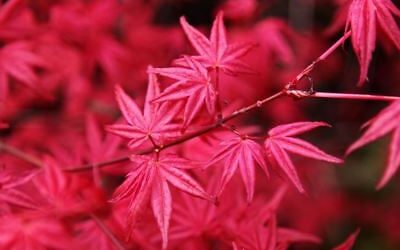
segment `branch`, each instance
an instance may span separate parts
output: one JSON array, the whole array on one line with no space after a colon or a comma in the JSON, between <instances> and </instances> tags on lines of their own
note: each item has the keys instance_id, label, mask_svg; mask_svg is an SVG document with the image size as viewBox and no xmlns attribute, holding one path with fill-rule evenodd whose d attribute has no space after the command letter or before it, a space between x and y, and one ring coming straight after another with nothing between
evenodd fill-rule
<instances>
[{"instance_id":1,"label":"branch","mask_svg":"<svg viewBox=\"0 0 400 250\"><path fill-rule=\"evenodd\" d=\"M283 96L292 96L289 92L295 89L297 82L301 80L304 77L308 75L308 73L314 69L315 65L324 60L346 41L346 39L350 37L352 31L348 31L336 42L300 73L280 91L275 94L258 101L253 104L240 109L235 111L229 115L221 119L215 123L183 136L175 140L164 145L162 145L158 148L154 147L150 147L135 153L141 155L150 153L156 150L158 151L166 148L171 147L207 133L223 125L227 122L235 118L240 115L262 106L267 103ZM66 168L65 167L64 171L73 172L77 172L89 170L93 168L93 166L102 167L111 165L129 160L129 156L122 156L111 160L88 164L76 167Z\"/></svg>"},{"instance_id":2,"label":"branch","mask_svg":"<svg viewBox=\"0 0 400 250\"><path fill-rule=\"evenodd\" d=\"M321 98L338 99L359 100L383 101L391 101L400 100L400 97L396 96L384 96L378 95L358 94L351 94L345 93L347 94L339 93L318 92L315 92L308 97L311 98Z\"/></svg>"},{"instance_id":3,"label":"branch","mask_svg":"<svg viewBox=\"0 0 400 250\"><path fill-rule=\"evenodd\" d=\"M295 88L298 82L306 76L314 69L317 64L324 60L330 55L340 46L350 37L352 31L348 31L341 37L329 48L314 61L310 64L292 80L289 84L290 88Z\"/></svg>"},{"instance_id":4,"label":"branch","mask_svg":"<svg viewBox=\"0 0 400 250\"><path fill-rule=\"evenodd\" d=\"M310 98L331 99L337 99L356 100L360 100L381 101L393 101L400 100L400 97L396 96L387 96L377 95L361 94L339 93L320 92L308 91L292 89L288 89L286 92L287 95L296 98L300 99L305 98Z\"/></svg>"},{"instance_id":5,"label":"branch","mask_svg":"<svg viewBox=\"0 0 400 250\"><path fill-rule=\"evenodd\" d=\"M122 250L126 250L125 246L123 244L110 230L97 216L91 213L90 216L95 222L99 228L100 228L113 243L116 247L117 249Z\"/></svg>"},{"instance_id":6,"label":"branch","mask_svg":"<svg viewBox=\"0 0 400 250\"><path fill-rule=\"evenodd\" d=\"M15 156L15 157L32 164L33 165L40 168L42 167L42 161L38 158L29 154L26 153L12 146L5 144L4 143L0 141L0 151L4 151L4 152L9 154Z\"/></svg>"},{"instance_id":7,"label":"branch","mask_svg":"<svg viewBox=\"0 0 400 250\"><path fill-rule=\"evenodd\" d=\"M164 149L180 144L189 140L205 134L221 126L227 122L235 118L240 115L260 107L265 104L278 98L286 95L286 91L281 91L264 99L258 101L253 104L240 109L235 111L229 115L220 120L213 124L207 126L196 131L187 134L175 140L170 142L163 145L160 145L158 149L160 150ZM102 167L119 163L129 160L129 156L123 156L121 157L96 163L93 163L71 168L65 168L64 171L73 172L77 172L89 170L93 168L93 166ZM147 154L153 152L158 148L153 146L140 151L134 154L140 155Z\"/></svg>"}]
</instances>

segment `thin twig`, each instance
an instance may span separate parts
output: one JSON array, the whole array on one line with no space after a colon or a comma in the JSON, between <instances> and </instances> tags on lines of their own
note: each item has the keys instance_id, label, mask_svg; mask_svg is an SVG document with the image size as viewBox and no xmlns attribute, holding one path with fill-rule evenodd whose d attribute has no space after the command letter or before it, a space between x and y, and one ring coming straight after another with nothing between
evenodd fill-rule
<instances>
[{"instance_id":1,"label":"thin twig","mask_svg":"<svg viewBox=\"0 0 400 250\"><path fill-rule=\"evenodd\" d=\"M113 243L116 247L117 249L121 250L125 250L127 249L124 245L110 230L97 216L91 213L90 216L95 222L97 225L106 235Z\"/></svg>"},{"instance_id":2,"label":"thin twig","mask_svg":"<svg viewBox=\"0 0 400 250\"><path fill-rule=\"evenodd\" d=\"M308 97L313 98L322 98L339 99L360 100L384 101L391 101L400 100L400 97L396 96L387 96L375 95L361 94L339 93L319 92L315 92Z\"/></svg>"},{"instance_id":3,"label":"thin twig","mask_svg":"<svg viewBox=\"0 0 400 250\"><path fill-rule=\"evenodd\" d=\"M258 108L267 103L285 95L285 91L281 91L277 93L262 100L258 101L253 104L240 109L234 112L213 124L209 125L191 133L182 136L175 140L170 142L163 145L159 145L159 149L165 149L182 143L205 134L219 127L238 116L247 112L253 109ZM89 170L95 165L100 168L101 167L107 166L123 162L129 160L129 156L123 156L118 158L117 158L106 161L95 163L88 164L76 167L66 168L65 167L64 171L73 172L77 172ZM140 155L147 154L153 152L156 148L153 146L140 151L134 154Z\"/></svg>"},{"instance_id":4,"label":"thin twig","mask_svg":"<svg viewBox=\"0 0 400 250\"><path fill-rule=\"evenodd\" d=\"M291 87L296 87L297 83L306 76L314 69L317 64L324 60L330 55L339 47L350 37L352 31L348 31L341 37L329 48L314 61L310 64L300 73L289 83L290 88Z\"/></svg>"},{"instance_id":5,"label":"thin twig","mask_svg":"<svg viewBox=\"0 0 400 250\"><path fill-rule=\"evenodd\" d=\"M175 140L164 145L160 145L160 147L156 150L160 150L180 144L189 140L207 133L217 128L240 115L260 107L269 102L281 97L289 95L288 91L294 90L292 89L296 87L297 82L301 80L304 77L308 75L310 71L314 68L317 63L324 60L338 48L346 39L350 37L352 31L348 31L320 56L314 61L309 65L301 72L290 82L280 91L264 99L258 101L253 104L240 109L221 119L218 119L216 123L215 123L183 136ZM95 163L88 164L76 167L71 167L63 169L69 172L77 172L89 170L95 165L99 167L109 166L110 165L123 162L129 160L129 156L123 156L118 158L117 158L106 161ZM146 154L154 152L155 148L154 147L150 147L141 151L134 153L139 155ZM217 81L220 79L216 79Z\"/></svg>"},{"instance_id":6,"label":"thin twig","mask_svg":"<svg viewBox=\"0 0 400 250\"><path fill-rule=\"evenodd\" d=\"M15 157L32 164L33 165L37 167L41 168L43 164L41 160L40 159L36 157L26 153L12 146L6 144L0 141L0 151L2 151L11 155L15 156Z\"/></svg>"},{"instance_id":7,"label":"thin twig","mask_svg":"<svg viewBox=\"0 0 400 250\"><path fill-rule=\"evenodd\" d=\"M286 92L287 95L298 99L309 98L332 99L338 99L355 100L359 100L382 101L391 101L400 100L400 97L396 96L388 96L376 95L362 94L340 93L318 92L311 90L303 91L305 90L288 89Z\"/></svg>"}]
</instances>

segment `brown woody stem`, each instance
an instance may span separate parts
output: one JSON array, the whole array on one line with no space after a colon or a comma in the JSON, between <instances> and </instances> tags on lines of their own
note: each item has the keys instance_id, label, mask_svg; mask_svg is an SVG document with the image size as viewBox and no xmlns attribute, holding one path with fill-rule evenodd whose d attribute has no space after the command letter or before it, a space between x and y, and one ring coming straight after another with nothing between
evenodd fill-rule
<instances>
[{"instance_id":1,"label":"brown woody stem","mask_svg":"<svg viewBox=\"0 0 400 250\"><path fill-rule=\"evenodd\" d=\"M182 143L194 138L205 134L219 127L238 116L260 107L267 103L284 96L292 96L289 92L296 88L297 82L310 73L314 69L315 65L324 60L338 48L343 44L346 39L350 37L352 31L348 31L336 42L314 61L301 72L280 91L272 95L240 109L235 111L229 115L220 119L217 119L216 123L212 124L193 132L185 135L173 141L163 145L162 149L174 146ZM64 169L65 171L74 172L89 170L95 165L101 167L123 162L129 160L129 156L124 156L106 161L69 168ZM146 154L153 152L155 148L151 147L135 153L139 155ZM221 109L218 91L216 88L217 93L217 114L221 115ZM218 68L215 69L215 84L217 89L219 84L219 75Z\"/></svg>"},{"instance_id":2,"label":"brown woody stem","mask_svg":"<svg viewBox=\"0 0 400 250\"><path fill-rule=\"evenodd\" d=\"M111 231L103 222L102 220L95 215L91 213L90 216L97 225L103 232L113 243L117 249L121 250L125 250L127 249L123 244Z\"/></svg>"},{"instance_id":3,"label":"brown woody stem","mask_svg":"<svg viewBox=\"0 0 400 250\"><path fill-rule=\"evenodd\" d=\"M339 47L350 37L352 31L348 31L341 37L329 48L314 61L310 64L300 73L292 80L289 84L290 87L295 88L298 82L310 73L318 63L324 60L330 55Z\"/></svg>"},{"instance_id":4,"label":"brown woody stem","mask_svg":"<svg viewBox=\"0 0 400 250\"><path fill-rule=\"evenodd\" d=\"M240 109L223 118L215 123L202 128L196 131L187 134L175 140L165 144L162 146L162 150L182 143L205 134L219 127L220 127L228 121L232 120L238 116L256 108L258 108L265 104L278 98L286 95L285 91L281 91L277 93L262 100L260 100L253 104ZM71 172L77 172L82 171L89 170L95 165L98 167L102 167L114 164L123 162L129 160L129 156L123 156L118 158L107 161L91 164L84 165L77 167L63 169L66 171ZM135 153L135 154L140 155L147 154L153 152L155 148L153 147L150 147Z\"/></svg>"},{"instance_id":5,"label":"brown woody stem","mask_svg":"<svg viewBox=\"0 0 400 250\"><path fill-rule=\"evenodd\" d=\"M9 154L14 156L26 162L30 163L35 166L41 168L42 166L43 165L41 160L36 157L26 153L12 146L5 144L4 143L0 141L0 151L2 151Z\"/></svg>"}]
</instances>

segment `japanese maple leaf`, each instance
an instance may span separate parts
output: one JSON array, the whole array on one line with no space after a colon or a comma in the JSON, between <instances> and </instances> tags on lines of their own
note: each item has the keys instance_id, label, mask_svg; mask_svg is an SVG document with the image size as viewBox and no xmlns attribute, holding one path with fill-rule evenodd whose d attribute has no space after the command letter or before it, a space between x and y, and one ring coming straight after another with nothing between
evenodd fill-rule
<instances>
[{"instance_id":1,"label":"japanese maple leaf","mask_svg":"<svg viewBox=\"0 0 400 250\"><path fill-rule=\"evenodd\" d=\"M163 241L162 248L166 249L168 241L168 229L171 216L172 200L168 182L177 188L190 194L207 200L214 201L214 199L204 191L202 187L191 177L182 170L194 167L190 165L188 160L173 155L157 156L138 156L132 155L131 159L137 167L127 175L127 178L122 185L118 187L114 194L113 202L117 202L124 199L130 199L129 209L130 217L130 226L134 228L138 213L143 209L147 200L150 199L153 212L160 229Z\"/></svg>"},{"instance_id":2,"label":"japanese maple leaf","mask_svg":"<svg viewBox=\"0 0 400 250\"><path fill-rule=\"evenodd\" d=\"M333 163L342 163L342 160L328 154L322 151L313 145L303 140L291 136L294 136L303 133L321 126L329 126L328 124L321 122L296 122L275 127L268 132L268 137L265 141L264 145L269 158L279 166L290 180L301 193L305 192L293 163L288 155L287 151L310 158L316 159Z\"/></svg>"},{"instance_id":3,"label":"japanese maple leaf","mask_svg":"<svg viewBox=\"0 0 400 250\"><path fill-rule=\"evenodd\" d=\"M119 7L116 1L110 0L96 1L84 2L80 1L68 2L56 5L51 8L50 20L50 24L65 40L80 44L83 50L83 54L86 68L89 74L94 73L97 67L102 69L108 78L113 81L120 81L123 67L123 63L127 62L128 49L114 38L111 31L114 26L119 13Z\"/></svg>"},{"instance_id":4,"label":"japanese maple leaf","mask_svg":"<svg viewBox=\"0 0 400 250\"><path fill-rule=\"evenodd\" d=\"M111 158L117 150L120 143L120 138L113 135L109 136L104 136L97 123L93 116L87 116L86 121L86 141L88 148L87 160L92 162L105 160Z\"/></svg>"},{"instance_id":5,"label":"japanese maple leaf","mask_svg":"<svg viewBox=\"0 0 400 250\"><path fill-rule=\"evenodd\" d=\"M353 0L349 8L346 26L346 29L350 29L352 33L351 37L352 41L352 44L360 64L360 69L359 84L362 84L367 78L368 69L375 47L377 23L380 27L384 31L387 36L400 51L400 30L395 20L392 15L400 16L400 12L390 0Z\"/></svg>"},{"instance_id":6,"label":"japanese maple leaf","mask_svg":"<svg viewBox=\"0 0 400 250\"><path fill-rule=\"evenodd\" d=\"M7 1L2 1L0 4L0 38L3 40L17 40L28 36L35 32L36 26L36 22L33 14L29 5L26 1L22 0L11 0Z\"/></svg>"},{"instance_id":7,"label":"japanese maple leaf","mask_svg":"<svg viewBox=\"0 0 400 250\"><path fill-rule=\"evenodd\" d=\"M362 136L348 148L346 154L349 154L355 150L385 135L392 132L392 140L390 144L388 164L384 173L377 185L377 189L384 187L393 176L396 172L400 165L400 101L396 101L384 109L364 126L368 126L368 128Z\"/></svg>"},{"instance_id":8,"label":"japanese maple leaf","mask_svg":"<svg viewBox=\"0 0 400 250\"><path fill-rule=\"evenodd\" d=\"M255 162L263 169L268 177L268 173L267 166L264 157L262 147L256 142L246 137L235 137L235 138L221 142L219 150L207 164L208 167L220 161L224 161L224 168L217 193L219 196L227 184L233 176L237 169L239 168L242 180L245 185L247 196L247 200L249 203L253 200L255 181Z\"/></svg>"},{"instance_id":9,"label":"japanese maple leaf","mask_svg":"<svg viewBox=\"0 0 400 250\"><path fill-rule=\"evenodd\" d=\"M320 239L314 235L298 231L294 229L278 227L277 218L277 211L287 189L285 185L280 187L267 203L263 202L255 203L252 207L248 207L244 216L238 224L237 226L235 244L243 249L270 250L281 250L288 249L291 244L298 242L320 243Z\"/></svg>"},{"instance_id":10,"label":"japanese maple leaf","mask_svg":"<svg viewBox=\"0 0 400 250\"><path fill-rule=\"evenodd\" d=\"M234 243L236 245L236 249L241 249L264 250L275 250L277 242L277 223L275 215L267 221L262 223L252 224L245 224L245 226L240 225L237 231L238 233L237 237ZM241 248L237 248L238 245Z\"/></svg>"},{"instance_id":11,"label":"japanese maple leaf","mask_svg":"<svg viewBox=\"0 0 400 250\"><path fill-rule=\"evenodd\" d=\"M233 233L234 238L233 245L233 249L244 249L267 250L275 250L277 242L277 223L275 214L285 192L280 192L283 190L279 189L270 202L265 203L265 201L260 199L256 200L249 206L245 207L235 223Z\"/></svg>"},{"instance_id":12,"label":"japanese maple leaf","mask_svg":"<svg viewBox=\"0 0 400 250\"><path fill-rule=\"evenodd\" d=\"M87 249L108 250L112 250L117 249L114 242L110 238L104 231L103 227L107 229L115 238L115 235L122 232L122 225L119 225L118 221L114 218L110 216L110 217L106 218L102 218L92 217L92 219L83 222L77 225L77 227L79 234L77 238L80 243ZM119 240L118 238L115 239Z\"/></svg>"},{"instance_id":13,"label":"japanese maple leaf","mask_svg":"<svg viewBox=\"0 0 400 250\"><path fill-rule=\"evenodd\" d=\"M84 156L89 163L98 162L106 160L112 158L118 150L121 142L121 138L111 134L104 136L97 123L93 116L89 115L86 119L86 138L87 150L80 150L86 153ZM101 181L100 176L99 168L95 165L92 170L93 170L93 175L95 182L100 186Z\"/></svg>"},{"instance_id":14,"label":"japanese maple leaf","mask_svg":"<svg viewBox=\"0 0 400 250\"><path fill-rule=\"evenodd\" d=\"M135 149L152 140L156 143L161 144L167 139L178 136L179 125L169 123L174 117L176 109L166 104L152 103L151 101L160 94L159 84L154 73L149 73L149 79L147 92L144 105L144 112L142 113L136 103L125 93L121 87L117 85L115 88L115 93L118 104L123 116L127 123L128 124L115 124L107 127L108 131L117 135L131 139L128 145L131 149ZM149 68L149 72L151 72L151 68Z\"/></svg>"},{"instance_id":15,"label":"japanese maple leaf","mask_svg":"<svg viewBox=\"0 0 400 250\"><path fill-rule=\"evenodd\" d=\"M259 40L261 48L269 55L276 55L277 59L281 62L286 65L292 65L295 61L295 55L293 50L290 45L290 40L294 38L294 33L289 26L282 20L278 18L269 18L257 23L255 30Z\"/></svg>"},{"instance_id":16,"label":"japanese maple leaf","mask_svg":"<svg viewBox=\"0 0 400 250\"><path fill-rule=\"evenodd\" d=\"M19 188L21 186L30 181L37 172L26 174L19 173L19 175L16 175L4 169L0 169L0 204L5 203L11 205L15 205L26 208L37 208L32 198L25 192Z\"/></svg>"},{"instance_id":17,"label":"japanese maple leaf","mask_svg":"<svg viewBox=\"0 0 400 250\"><path fill-rule=\"evenodd\" d=\"M40 172L33 180L38 195L34 196L38 202L41 202L41 210L42 210L51 215L55 214L59 215L68 216L74 215L82 213L86 213L91 210L98 208L100 201L102 206L104 200L101 192L90 183L89 186L83 176L79 176L69 175L60 168L58 162L54 159L50 157L45 157L43 161L43 168Z\"/></svg>"},{"instance_id":18,"label":"japanese maple leaf","mask_svg":"<svg viewBox=\"0 0 400 250\"><path fill-rule=\"evenodd\" d=\"M176 101L184 100L186 102L183 117L183 127L186 128L193 120L204 105L211 116L215 113L216 95L216 91L206 68L200 63L186 56L184 59L188 67L153 68L152 72L177 80L178 81L165 89L158 97L154 99L155 102Z\"/></svg>"},{"instance_id":19,"label":"japanese maple leaf","mask_svg":"<svg viewBox=\"0 0 400 250\"><path fill-rule=\"evenodd\" d=\"M221 220L217 220L217 207L209 202L191 197L186 195L181 195L181 199L179 201L174 203L174 213L173 220L176 224L171 228L170 235L170 239L181 239L193 237L200 237L203 235L210 235L215 234L219 224Z\"/></svg>"},{"instance_id":20,"label":"japanese maple leaf","mask_svg":"<svg viewBox=\"0 0 400 250\"><path fill-rule=\"evenodd\" d=\"M341 244L332 249L333 250L351 250L353 247L355 243L357 237L360 232L360 229L358 229L354 232Z\"/></svg>"},{"instance_id":21,"label":"japanese maple leaf","mask_svg":"<svg viewBox=\"0 0 400 250\"><path fill-rule=\"evenodd\" d=\"M222 236L222 225L226 223L231 216L241 209L241 203L245 203L239 194L240 189L234 185L228 195L224 195L217 206L205 200L184 194L179 194L173 206L174 214L172 221L173 221L170 232L169 237L174 240L196 240L204 241L204 239L214 239ZM217 187L219 175L214 174L210 175L206 174L199 179L207 181L207 187L206 191L209 193L214 193ZM248 204L242 206L244 207Z\"/></svg>"},{"instance_id":22,"label":"japanese maple leaf","mask_svg":"<svg viewBox=\"0 0 400 250\"><path fill-rule=\"evenodd\" d=\"M6 45L0 49L0 101L8 96L9 77L12 77L32 88L34 88L36 83L38 82L38 77L34 71L34 67L43 66L45 65L41 58L32 52L32 47L30 43L23 41L16 42L10 43Z\"/></svg>"},{"instance_id":23,"label":"japanese maple leaf","mask_svg":"<svg viewBox=\"0 0 400 250\"><path fill-rule=\"evenodd\" d=\"M194 57L197 60L204 64L208 68L221 69L226 73L233 75L239 73L254 73L254 71L246 64L242 62L239 58L247 54L254 46L254 44L228 44L226 38L226 31L223 22L223 12L219 12L214 20L209 39L187 22L185 17L181 17L180 22L185 33L190 42L199 55ZM179 59L177 63L181 62Z\"/></svg>"},{"instance_id":24,"label":"japanese maple leaf","mask_svg":"<svg viewBox=\"0 0 400 250\"><path fill-rule=\"evenodd\" d=\"M72 235L67 229L67 228L61 221L54 218L37 217L23 214L9 214L11 215L2 216L0 219L2 222L0 225L0 248L3 249L24 250L29 249L39 250L52 249L76 249L77 246L74 243L72 239Z\"/></svg>"}]
</instances>

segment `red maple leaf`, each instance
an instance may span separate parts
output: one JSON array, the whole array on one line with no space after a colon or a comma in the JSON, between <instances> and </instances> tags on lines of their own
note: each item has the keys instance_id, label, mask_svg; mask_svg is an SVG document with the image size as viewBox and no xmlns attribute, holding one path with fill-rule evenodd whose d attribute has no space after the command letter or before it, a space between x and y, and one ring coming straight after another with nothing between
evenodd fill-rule
<instances>
[{"instance_id":1,"label":"red maple leaf","mask_svg":"<svg viewBox=\"0 0 400 250\"><path fill-rule=\"evenodd\" d=\"M121 87L117 85L115 88L115 93L118 104L123 116L128 124L115 124L107 127L108 131L117 135L130 139L128 146L132 149L138 148L147 142L151 141L160 145L165 142L165 140L179 135L179 126L176 124L168 124L173 119L176 112L176 108L172 108L168 103L163 104L150 102L160 95L160 91L158 82L154 73L149 73L149 79L147 92L144 105L144 112L142 113L136 103L125 93ZM149 72L151 72L151 68L149 68Z\"/></svg>"},{"instance_id":2,"label":"red maple leaf","mask_svg":"<svg viewBox=\"0 0 400 250\"><path fill-rule=\"evenodd\" d=\"M294 229L278 227L277 218L277 211L284 196L287 189L285 185L280 187L267 203L264 201L256 203L251 207L248 207L244 214L244 218L241 218L235 230L236 238L234 244L237 249L274 250L281 250L288 249L291 244L298 242L321 243L320 239L314 235L298 231Z\"/></svg>"},{"instance_id":3,"label":"red maple leaf","mask_svg":"<svg viewBox=\"0 0 400 250\"><path fill-rule=\"evenodd\" d=\"M342 163L342 160L325 153L313 145L303 140L291 137L300 134L321 126L329 126L328 124L321 122L296 122L275 127L268 132L268 138L266 139L264 144L269 158L279 166L290 180L302 194L305 192L292 161L286 151L287 151L306 157L334 163Z\"/></svg>"},{"instance_id":4,"label":"red maple leaf","mask_svg":"<svg viewBox=\"0 0 400 250\"><path fill-rule=\"evenodd\" d=\"M92 162L105 160L111 158L115 153L118 149L120 142L120 138L113 135L108 135L104 136L97 123L95 119L91 114L86 117L86 141L88 148L88 153L86 157L88 161Z\"/></svg>"},{"instance_id":5,"label":"red maple leaf","mask_svg":"<svg viewBox=\"0 0 400 250\"><path fill-rule=\"evenodd\" d=\"M35 18L32 12L30 7L25 0L10 0L5 2L0 3L0 38L6 40L11 40L25 38L35 33L37 27Z\"/></svg>"},{"instance_id":6,"label":"red maple leaf","mask_svg":"<svg viewBox=\"0 0 400 250\"><path fill-rule=\"evenodd\" d=\"M42 59L32 52L32 47L30 43L23 41L16 42L10 43L6 45L0 49L0 101L8 96L8 92L9 78L10 76L22 83L23 83L32 88L34 88L36 83L38 82L38 78L34 71L34 67L43 66L45 64Z\"/></svg>"},{"instance_id":7,"label":"red maple leaf","mask_svg":"<svg viewBox=\"0 0 400 250\"><path fill-rule=\"evenodd\" d=\"M385 135L389 133L393 132L392 140L390 145L389 156L388 164L384 173L377 186L378 189L384 187L393 176L396 172L400 165L400 101L396 101L384 109L376 116L366 124L363 126L368 126L368 128L362 136L348 148L346 154L349 154L355 150Z\"/></svg>"},{"instance_id":8,"label":"red maple leaf","mask_svg":"<svg viewBox=\"0 0 400 250\"><path fill-rule=\"evenodd\" d=\"M229 181L233 176L238 168L240 171L242 180L245 185L247 196L247 200L249 203L253 200L255 181L255 162L263 169L268 177L268 172L262 148L258 143L245 137L235 137L235 138L221 142L220 144L221 148L206 165L209 166L214 164L220 161L224 161L224 171L223 171L219 186L217 189L217 194L220 195Z\"/></svg>"},{"instance_id":9,"label":"red maple leaf","mask_svg":"<svg viewBox=\"0 0 400 250\"><path fill-rule=\"evenodd\" d=\"M80 152L85 153L84 158L90 163L103 161L109 159L115 155L119 148L121 142L121 138L116 136L112 134L108 134L104 136L97 123L95 119L91 114L86 117L86 146L87 150L80 150ZM93 178L95 182L98 186L101 186L100 169L95 165L92 170L93 174Z\"/></svg>"},{"instance_id":10,"label":"red maple leaf","mask_svg":"<svg viewBox=\"0 0 400 250\"><path fill-rule=\"evenodd\" d=\"M247 207L248 204L242 205L244 203L237 186L233 186L233 189L226 193L219 202L218 206L202 199L198 199L192 196L182 194L178 195L173 207L174 213L172 220L173 221L169 236L172 240L184 240L193 241L194 238L199 240L220 238L223 235L227 235L223 231L223 225L227 223L238 211L242 211L242 207ZM216 188L218 184L218 175L215 174L211 175L195 176L207 181L207 186L206 191L211 194L215 193Z\"/></svg>"},{"instance_id":11,"label":"red maple leaf","mask_svg":"<svg viewBox=\"0 0 400 250\"><path fill-rule=\"evenodd\" d=\"M295 61L295 54L289 42L295 37L295 33L291 30L290 26L280 19L276 18L267 18L257 24L256 28L256 33L260 42L260 48L268 54L269 58L275 58L270 56L275 55L278 61L286 65L292 65Z\"/></svg>"},{"instance_id":12,"label":"red maple leaf","mask_svg":"<svg viewBox=\"0 0 400 250\"><path fill-rule=\"evenodd\" d=\"M353 46L360 64L360 69L359 84L362 84L367 78L368 69L372 56L373 51L375 50L376 33L377 23L387 36L400 51L400 30L395 20L392 15L400 16L400 12L390 0L353 0L349 8L346 26L346 29L351 29L352 34L351 37Z\"/></svg>"},{"instance_id":13,"label":"red maple leaf","mask_svg":"<svg viewBox=\"0 0 400 250\"><path fill-rule=\"evenodd\" d=\"M118 187L114 194L113 202L117 202L124 199L131 199L129 206L130 219L130 226L134 228L138 213L142 210L148 199L150 199L154 215L155 216L161 232L163 243L163 249L167 248L168 238L168 229L171 216L172 204L171 194L168 183L183 191L195 196L214 202L213 198L205 192L203 188L191 177L182 170L193 168L189 161L174 155L156 156L140 156L132 155L131 160L135 163L136 168L128 174L124 183Z\"/></svg>"},{"instance_id":14,"label":"red maple leaf","mask_svg":"<svg viewBox=\"0 0 400 250\"><path fill-rule=\"evenodd\" d=\"M74 243L71 233L67 229L66 225L61 222L61 221L54 218L49 218L26 214L10 214L1 217L0 220L3 222L0 226L0 249L7 249L23 250L28 249L73 249L77 247Z\"/></svg>"},{"instance_id":15,"label":"red maple leaf","mask_svg":"<svg viewBox=\"0 0 400 250\"><path fill-rule=\"evenodd\" d=\"M77 237L78 242L81 243L82 248L89 249L106 250L115 249L119 249L115 245L115 241L120 241L116 235L122 235L123 228L120 222L116 217L115 214L111 214L111 215L107 217L103 217L91 216L91 219L85 221L78 224L76 227L80 234ZM110 234L111 235L116 238L110 238Z\"/></svg>"},{"instance_id":16,"label":"red maple leaf","mask_svg":"<svg viewBox=\"0 0 400 250\"><path fill-rule=\"evenodd\" d=\"M199 55L200 56L194 56L194 58L205 65L206 67L214 69L221 69L226 73L233 75L239 73L254 73L250 66L244 63L239 59L248 53L256 45L247 43L243 44L227 44L225 25L223 23L223 12L219 12L214 21L209 39L187 22L185 17L181 17L180 22L183 29L188 39ZM176 60L178 64L182 62L181 60Z\"/></svg>"},{"instance_id":17,"label":"red maple leaf","mask_svg":"<svg viewBox=\"0 0 400 250\"><path fill-rule=\"evenodd\" d=\"M21 186L30 181L37 172L26 174L19 173L19 176L5 169L1 168L0 171L0 204L14 205L26 208L37 208L37 204L35 204L31 196L19 188Z\"/></svg>"},{"instance_id":18,"label":"red maple leaf","mask_svg":"<svg viewBox=\"0 0 400 250\"><path fill-rule=\"evenodd\" d=\"M45 157L43 161L43 167L33 180L33 182L35 189L31 194L41 206L40 209L44 214L63 216L69 216L78 214L87 213L95 209L104 204L103 193L97 188L87 181L84 176L69 175L61 169L58 162L54 159L50 157Z\"/></svg>"},{"instance_id":19,"label":"red maple leaf","mask_svg":"<svg viewBox=\"0 0 400 250\"><path fill-rule=\"evenodd\" d=\"M186 102L183 117L183 127L186 128L193 120L204 105L210 115L215 114L216 95L216 91L206 68L200 63L188 57L184 57L187 67L154 68L153 67L152 72L177 80L178 81L165 89L158 97L154 99L155 102L176 101L185 100Z\"/></svg>"}]
</instances>

